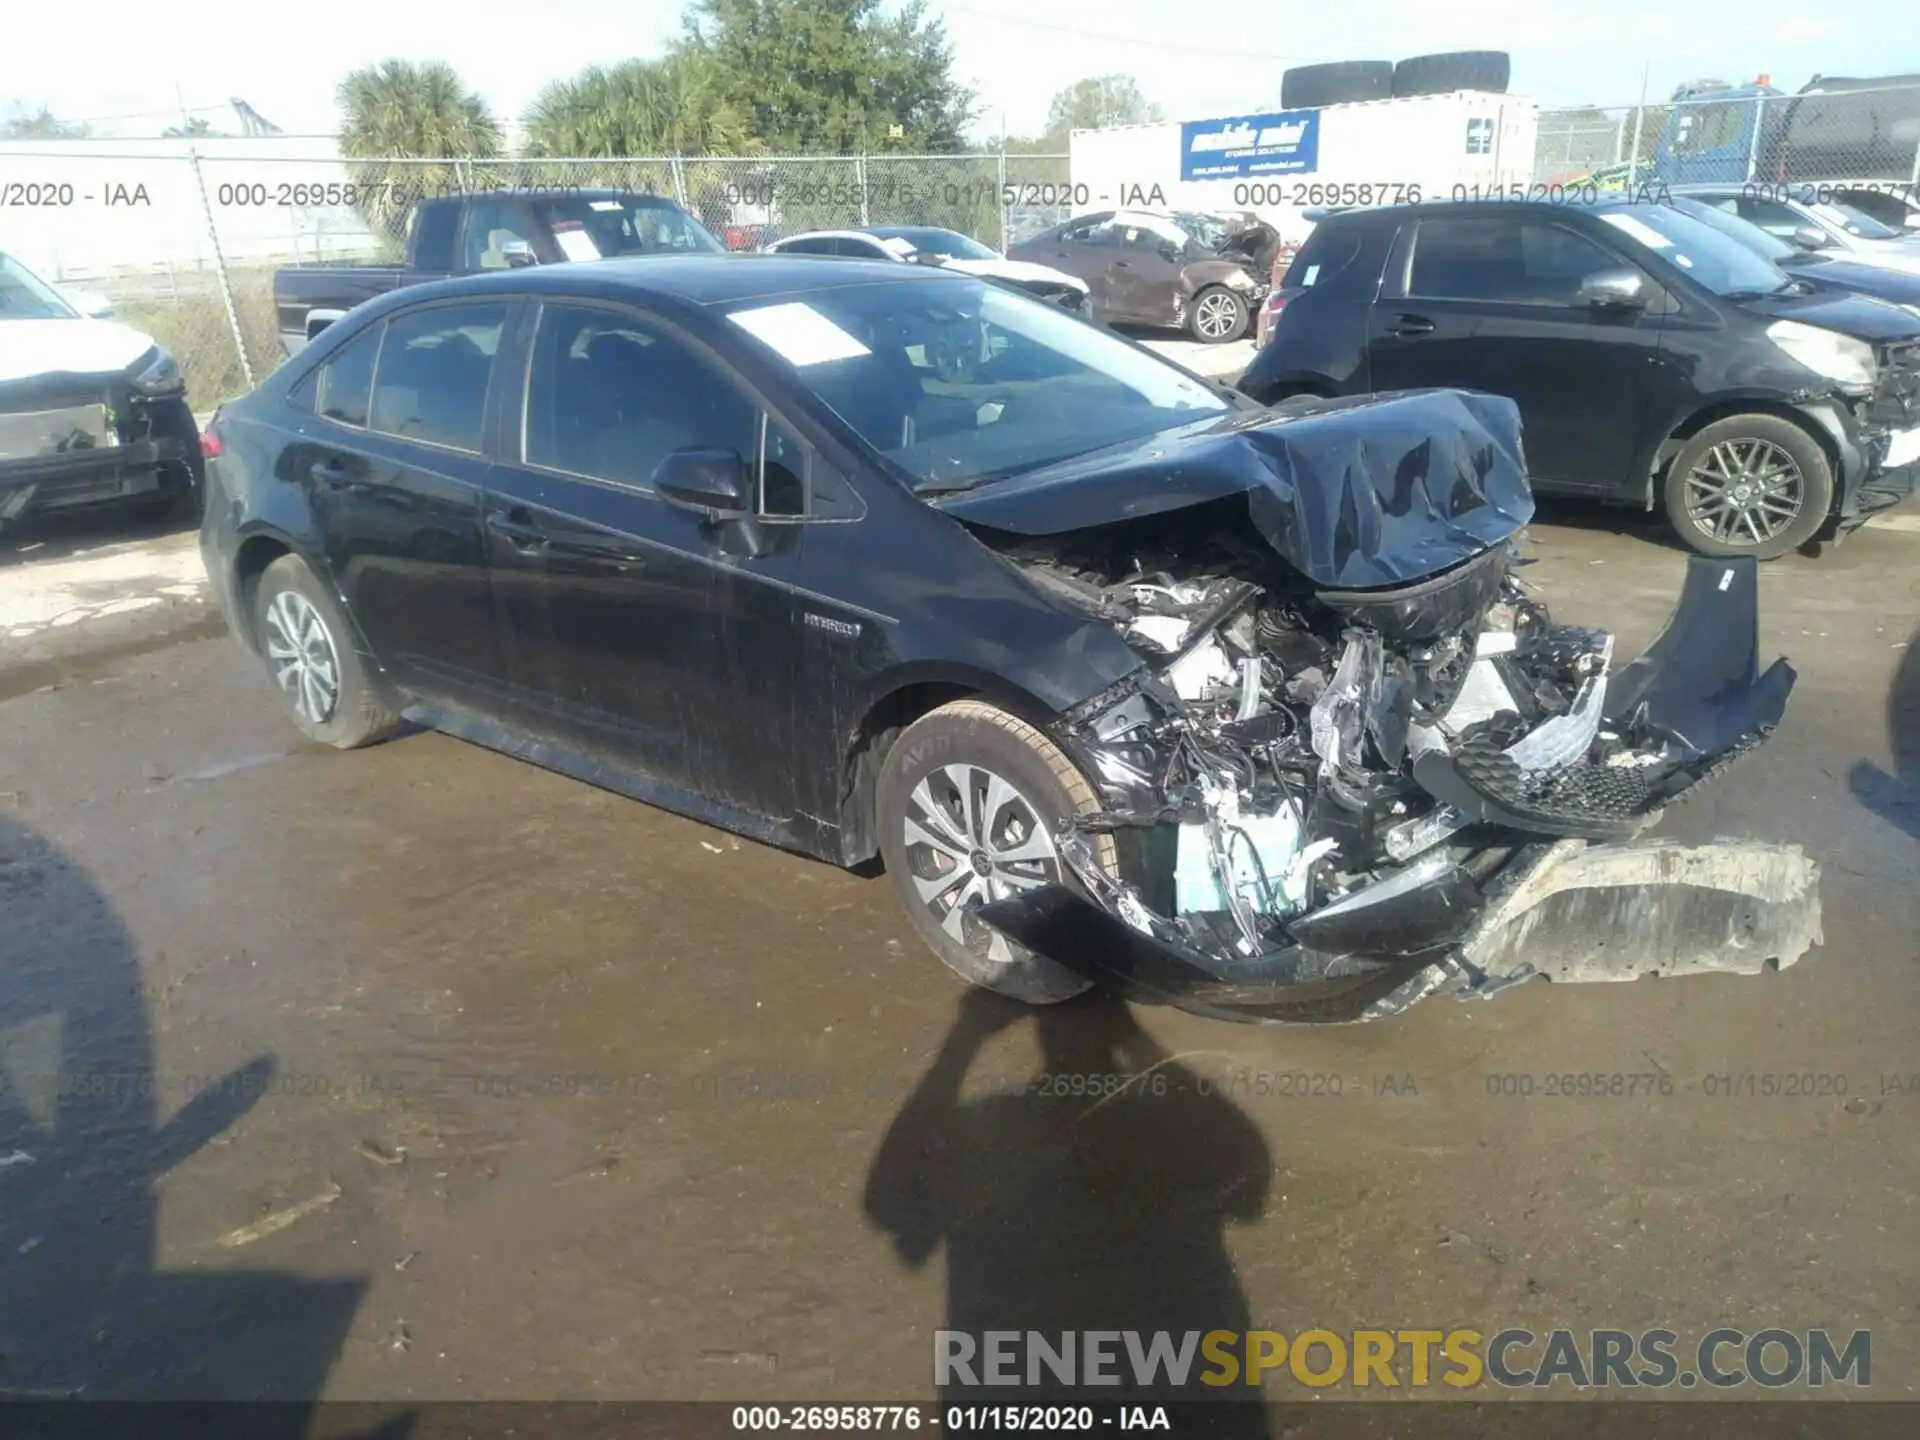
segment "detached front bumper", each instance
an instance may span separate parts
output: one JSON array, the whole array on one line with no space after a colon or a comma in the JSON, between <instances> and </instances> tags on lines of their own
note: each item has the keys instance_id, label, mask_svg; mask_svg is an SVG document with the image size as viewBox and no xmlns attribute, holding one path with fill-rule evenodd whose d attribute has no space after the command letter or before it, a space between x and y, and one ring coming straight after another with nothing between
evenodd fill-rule
<instances>
[{"instance_id":1,"label":"detached front bumper","mask_svg":"<svg viewBox=\"0 0 1920 1440\"><path fill-rule=\"evenodd\" d=\"M113 428L99 428L87 437L92 443L47 453L0 454L0 527L27 514L155 498L196 484L201 463L197 436L184 400L173 398L134 404L121 402L110 412L121 417Z\"/></svg>"},{"instance_id":2,"label":"detached front bumper","mask_svg":"<svg viewBox=\"0 0 1920 1440\"><path fill-rule=\"evenodd\" d=\"M1428 752L1440 764L1415 765L1414 778L1482 839L1478 847L1437 845L1352 891L1290 920L1258 954L1196 948L1190 932L1149 911L1133 888L1102 872L1084 835L1069 828L1057 841L1075 885L1051 885L984 907L983 918L1029 949L1130 994L1213 1016L1278 1023L1341 1023L1384 1018L1433 993L1485 996L1536 974L1566 983L1717 971L1752 973L1793 963L1821 938L1817 868L1797 847L1735 841L1688 849L1661 842L1628 841L1685 791L1756 747L1779 721L1795 677L1785 660L1758 671L1756 562L1695 558L1673 617L1641 657L1607 679L1588 716L1549 721L1517 745L1468 765L1457 750ZM1592 728L1601 724L1659 738L1672 763L1647 771L1591 763Z\"/></svg>"}]
</instances>

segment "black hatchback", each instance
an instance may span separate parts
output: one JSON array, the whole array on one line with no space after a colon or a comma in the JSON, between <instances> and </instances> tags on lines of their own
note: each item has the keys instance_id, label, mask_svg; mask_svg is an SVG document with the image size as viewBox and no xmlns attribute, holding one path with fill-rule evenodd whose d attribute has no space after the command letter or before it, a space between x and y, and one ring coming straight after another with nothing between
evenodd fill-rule
<instances>
[{"instance_id":1,"label":"black hatchback","mask_svg":"<svg viewBox=\"0 0 1920 1440\"><path fill-rule=\"evenodd\" d=\"M1767 558L1850 529L1912 493L1920 450L1920 318L1897 306L1808 284L1671 204L1622 198L1598 203L1468 202L1338 212L1322 218L1266 306L1262 347L1238 384L1244 393L1268 405L1298 395L1338 396L1437 386L1477 389L1513 398L1520 409L1533 487L1650 509L1661 505L1686 544L1707 555Z\"/></svg>"}]
</instances>

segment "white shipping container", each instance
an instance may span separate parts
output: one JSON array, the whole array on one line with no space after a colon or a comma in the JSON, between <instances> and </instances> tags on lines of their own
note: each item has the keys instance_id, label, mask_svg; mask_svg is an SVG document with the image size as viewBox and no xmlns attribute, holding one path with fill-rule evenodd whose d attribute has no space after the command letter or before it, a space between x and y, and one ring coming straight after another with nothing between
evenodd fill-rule
<instances>
[{"instance_id":1,"label":"white shipping container","mask_svg":"<svg viewBox=\"0 0 1920 1440\"><path fill-rule=\"evenodd\" d=\"M1183 125L1172 122L1073 132L1070 138L1071 202L1076 213L1121 208L1252 212L1276 228L1284 241L1298 243L1312 227L1304 212L1336 206L1479 198L1531 183L1537 135L1537 103L1517 95L1464 92L1363 102L1279 114L1316 117L1317 143L1310 167L1183 181ZM1206 125L1248 117L1222 116L1188 124ZM1210 158L1228 159L1216 146Z\"/></svg>"}]
</instances>

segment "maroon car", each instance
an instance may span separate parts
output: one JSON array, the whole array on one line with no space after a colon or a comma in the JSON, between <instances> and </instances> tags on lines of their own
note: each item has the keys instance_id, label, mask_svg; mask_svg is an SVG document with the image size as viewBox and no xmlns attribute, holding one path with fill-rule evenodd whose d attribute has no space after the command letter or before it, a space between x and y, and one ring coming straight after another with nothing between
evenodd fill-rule
<instances>
[{"instance_id":1,"label":"maroon car","mask_svg":"<svg viewBox=\"0 0 1920 1440\"><path fill-rule=\"evenodd\" d=\"M1116 210L1082 215L1011 247L1008 258L1042 263L1087 281L1095 317L1104 321L1184 329L1202 343L1225 343L1244 336L1271 284L1271 268L1279 237L1273 229L1253 216L1174 211Z\"/></svg>"}]
</instances>

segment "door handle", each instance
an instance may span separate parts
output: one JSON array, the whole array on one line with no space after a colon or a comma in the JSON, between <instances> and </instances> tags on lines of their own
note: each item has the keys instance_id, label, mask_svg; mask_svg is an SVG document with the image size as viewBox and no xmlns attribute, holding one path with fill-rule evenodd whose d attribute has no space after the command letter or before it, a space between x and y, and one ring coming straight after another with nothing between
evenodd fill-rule
<instances>
[{"instance_id":1,"label":"door handle","mask_svg":"<svg viewBox=\"0 0 1920 1440\"><path fill-rule=\"evenodd\" d=\"M516 506L506 510L490 512L486 520L489 530L505 539L517 549L532 550L545 546L549 540L548 533L532 519L530 512L524 507Z\"/></svg>"},{"instance_id":2,"label":"door handle","mask_svg":"<svg viewBox=\"0 0 1920 1440\"><path fill-rule=\"evenodd\" d=\"M1130 262L1123 260L1118 260L1113 263L1113 268L1120 269L1125 269L1132 268Z\"/></svg>"},{"instance_id":3,"label":"door handle","mask_svg":"<svg viewBox=\"0 0 1920 1440\"><path fill-rule=\"evenodd\" d=\"M1399 337L1408 338L1431 334L1435 329L1434 322L1424 317L1416 315L1403 314L1397 316L1392 324L1387 327L1386 333Z\"/></svg>"}]
</instances>

